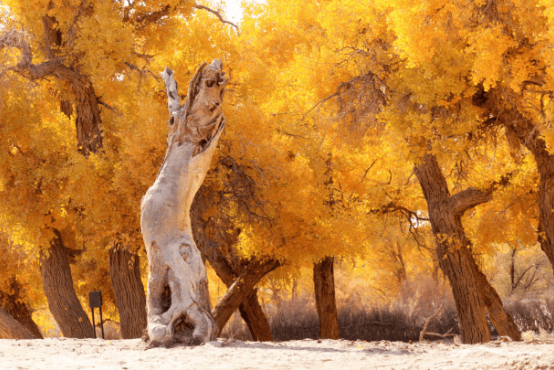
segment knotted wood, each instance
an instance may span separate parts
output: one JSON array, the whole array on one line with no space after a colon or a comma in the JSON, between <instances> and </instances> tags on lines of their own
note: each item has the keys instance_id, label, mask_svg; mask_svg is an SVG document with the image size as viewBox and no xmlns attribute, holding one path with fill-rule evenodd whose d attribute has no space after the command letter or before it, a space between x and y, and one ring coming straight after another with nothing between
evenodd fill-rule
<instances>
[{"instance_id":1,"label":"knotted wood","mask_svg":"<svg viewBox=\"0 0 554 370\"><path fill-rule=\"evenodd\" d=\"M168 344L174 341L187 341L199 343L214 339L218 329L210 311L206 269L193 238L190 214L190 208L194 197L205 177L224 125L224 118L221 107L226 80L220 60L216 60L209 65L202 64L190 82L185 106L181 107L174 72L167 67L161 75L165 83L168 99L168 108L170 113L168 143L166 154L156 181L148 190L141 203L141 228L148 256L149 270L147 293L147 332L151 344ZM194 326L193 333L175 331L176 324L185 323L179 327Z\"/></svg>"}]
</instances>

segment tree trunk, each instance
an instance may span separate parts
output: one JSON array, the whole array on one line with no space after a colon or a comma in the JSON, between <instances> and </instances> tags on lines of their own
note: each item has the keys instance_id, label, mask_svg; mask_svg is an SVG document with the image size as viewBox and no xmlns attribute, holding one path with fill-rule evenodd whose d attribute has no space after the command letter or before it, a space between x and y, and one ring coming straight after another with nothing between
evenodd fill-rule
<instances>
[{"instance_id":1,"label":"tree trunk","mask_svg":"<svg viewBox=\"0 0 554 370\"><path fill-rule=\"evenodd\" d=\"M50 248L46 251L42 251L40 256L41 272L44 292L46 296L50 310L65 337L84 338L92 338L94 335L93 329L88 317L83 309L74 289L70 266L66 250L63 244L60 233L56 230L57 236L51 242Z\"/></svg>"},{"instance_id":2,"label":"tree trunk","mask_svg":"<svg viewBox=\"0 0 554 370\"><path fill-rule=\"evenodd\" d=\"M4 308L9 315L23 325L28 330L32 333L35 338L44 339L37 325L33 320L31 311L25 302L21 292L22 286L17 280L15 275L8 280L8 292L0 291L0 307Z\"/></svg>"},{"instance_id":3,"label":"tree trunk","mask_svg":"<svg viewBox=\"0 0 554 370\"><path fill-rule=\"evenodd\" d=\"M420 183L428 205L428 211L432 229L436 239L439 264L444 273L448 278L453 291L463 343L478 343L490 341L490 334L487 324L485 312L488 309L496 324L497 329L514 340L520 340L521 336L511 317L506 313L498 296L476 264L471 251L471 243L465 234L461 220L463 213L479 204L484 203L492 199L493 188L483 191L470 188L451 196L441 169L434 155L426 154L421 162L415 166L415 173Z\"/></svg>"},{"instance_id":4,"label":"tree trunk","mask_svg":"<svg viewBox=\"0 0 554 370\"><path fill-rule=\"evenodd\" d=\"M185 105L181 108L175 79L171 70L167 67L162 74L166 87L170 117L170 129L166 154L156 181L148 190L141 203L141 228L148 256L149 270L147 293L147 327L150 344L168 344L185 336L192 344L215 339L218 329L211 314L206 269L193 238L190 215L190 208L195 195L202 183L210 166L211 159L224 126L224 118L221 107L225 79L220 60L216 60L209 65L201 64L190 83ZM195 327L191 337L174 331L174 324L181 320ZM164 294L168 288L170 293L168 305L164 305Z\"/></svg>"},{"instance_id":5,"label":"tree trunk","mask_svg":"<svg viewBox=\"0 0 554 370\"><path fill-rule=\"evenodd\" d=\"M277 260L267 260L263 262L255 261L250 262L248 266L243 270L239 276L220 300L213 311L213 316L219 328L221 328L225 325L237 308L253 293L255 285L267 274L281 265Z\"/></svg>"},{"instance_id":6,"label":"tree trunk","mask_svg":"<svg viewBox=\"0 0 554 370\"><path fill-rule=\"evenodd\" d=\"M19 322L12 317L7 311L0 307L0 339L36 339L36 337L25 327Z\"/></svg>"},{"instance_id":7,"label":"tree trunk","mask_svg":"<svg viewBox=\"0 0 554 370\"><path fill-rule=\"evenodd\" d=\"M199 192L194 201L192 207L192 224L195 241L201 253L203 259L208 261L218 276L225 285L230 288L240 274L225 257L215 242L209 241L205 234L206 226L200 215L200 205L207 201L201 197ZM252 293L240 304L239 309L242 318L247 325L254 341L273 341L268 320L257 300L257 291L254 289ZM249 263L259 263L257 259L252 259ZM220 326L220 331L222 331L226 323ZM238 234L235 242L238 241Z\"/></svg>"},{"instance_id":8,"label":"tree trunk","mask_svg":"<svg viewBox=\"0 0 554 370\"><path fill-rule=\"evenodd\" d=\"M316 304L320 325L320 339L339 339L339 332L335 294L334 277L334 257L329 256L324 258L321 262L314 263L313 272L313 276Z\"/></svg>"},{"instance_id":9,"label":"tree trunk","mask_svg":"<svg viewBox=\"0 0 554 370\"><path fill-rule=\"evenodd\" d=\"M146 298L143 284L141 280L139 256L117 246L109 250L110 266L110 275L115 297L115 302L119 312L121 333L123 339L140 338L143 334L147 322L146 315Z\"/></svg>"}]
</instances>

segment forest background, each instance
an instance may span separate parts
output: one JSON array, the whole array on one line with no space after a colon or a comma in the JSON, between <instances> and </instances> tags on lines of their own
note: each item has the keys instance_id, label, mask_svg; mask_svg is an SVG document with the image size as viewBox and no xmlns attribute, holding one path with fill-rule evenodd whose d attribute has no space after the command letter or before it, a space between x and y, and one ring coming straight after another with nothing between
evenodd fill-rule
<instances>
[{"instance_id":1,"label":"forest background","mask_svg":"<svg viewBox=\"0 0 554 370\"><path fill-rule=\"evenodd\" d=\"M489 325L515 338L517 331L553 329L554 177L552 117L554 113L554 8L547 0L412 1L315 1L243 3L243 17L237 25L227 22L220 3L184 1L78 0L2 0L0 32L0 203L1 233L0 306L36 336L92 337L87 298L90 291L101 290L104 295L104 314L124 338L140 337L145 324L146 257L139 225L139 201L156 177L165 151L167 131L166 95L158 72L170 65L180 85L185 87L200 62L221 58L229 78L224 109L228 122L211 169L192 210L196 241L209 269L210 295L218 324L223 327L237 307L219 304L240 277L252 277L256 284L227 328L227 335L243 335L262 340L313 337L410 340L417 336L426 318L443 306L432 331L461 333L465 342L486 341ZM503 305L519 327L504 326ZM241 316L249 329L240 328ZM497 291L504 303L495 301Z\"/></svg>"}]
</instances>

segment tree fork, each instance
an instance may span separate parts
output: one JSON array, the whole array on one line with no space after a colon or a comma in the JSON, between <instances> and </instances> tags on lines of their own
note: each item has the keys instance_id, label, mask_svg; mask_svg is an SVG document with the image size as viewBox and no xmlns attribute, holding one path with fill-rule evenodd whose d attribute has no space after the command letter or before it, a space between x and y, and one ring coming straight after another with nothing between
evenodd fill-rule
<instances>
[{"instance_id":1,"label":"tree fork","mask_svg":"<svg viewBox=\"0 0 554 370\"><path fill-rule=\"evenodd\" d=\"M463 343L478 343L490 341L490 336L485 313L487 309L496 324L497 330L509 336L514 340L520 340L521 336L511 317L506 312L498 296L476 264L471 251L471 243L467 238L461 222L461 218L464 212L482 203L489 201L492 197L493 187L483 191L471 188L451 196L441 169L434 155L426 154L414 169L427 202L429 217L437 245L437 253L440 267L449 280L455 300Z\"/></svg>"},{"instance_id":2,"label":"tree fork","mask_svg":"<svg viewBox=\"0 0 554 370\"><path fill-rule=\"evenodd\" d=\"M161 75L164 81L168 98L168 108L170 113L168 143L164 160L155 182L148 190L141 203L141 230L148 255L149 271L147 293L147 333L151 345L166 345L176 341L187 341L199 343L215 339L218 331L210 310L206 269L193 238L190 213L191 204L207 173L225 122L221 106L226 80L221 61L215 59L210 65L202 64L191 79L185 105L181 107L173 71L166 67ZM186 333L175 333L174 324L181 321L195 327L191 336ZM164 294L168 290L168 302L164 302Z\"/></svg>"},{"instance_id":3,"label":"tree fork","mask_svg":"<svg viewBox=\"0 0 554 370\"><path fill-rule=\"evenodd\" d=\"M313 276L316 304L320 325L320 339L339 339L339 335L338 318L335 295L334 274L334 256L328 256L319 262L314 264L313 271Z\"/></svg>"}]
</instances>

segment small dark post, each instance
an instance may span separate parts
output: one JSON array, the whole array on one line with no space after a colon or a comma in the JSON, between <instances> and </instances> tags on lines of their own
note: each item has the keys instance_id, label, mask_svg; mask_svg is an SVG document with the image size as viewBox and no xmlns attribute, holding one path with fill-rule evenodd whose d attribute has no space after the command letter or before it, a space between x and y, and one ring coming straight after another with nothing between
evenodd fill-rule
<instances>
[{"instance_id":1,"label":"small dark post","mask_svg":"<svg viewBox=\"0 0 554 370\"><path fill-rule=\"evenodd\" d=\"M102 335L102 339L104 339L104 330L103 325L102 310L101 305L102 307L102 295L101 291L95 291L89 293L89 300L92 313L92 321L94 334L94 338L96 338L95 322L94 317L94 308L99 308L100 314L100 320Z\"/></svg>"}]
</instances>

